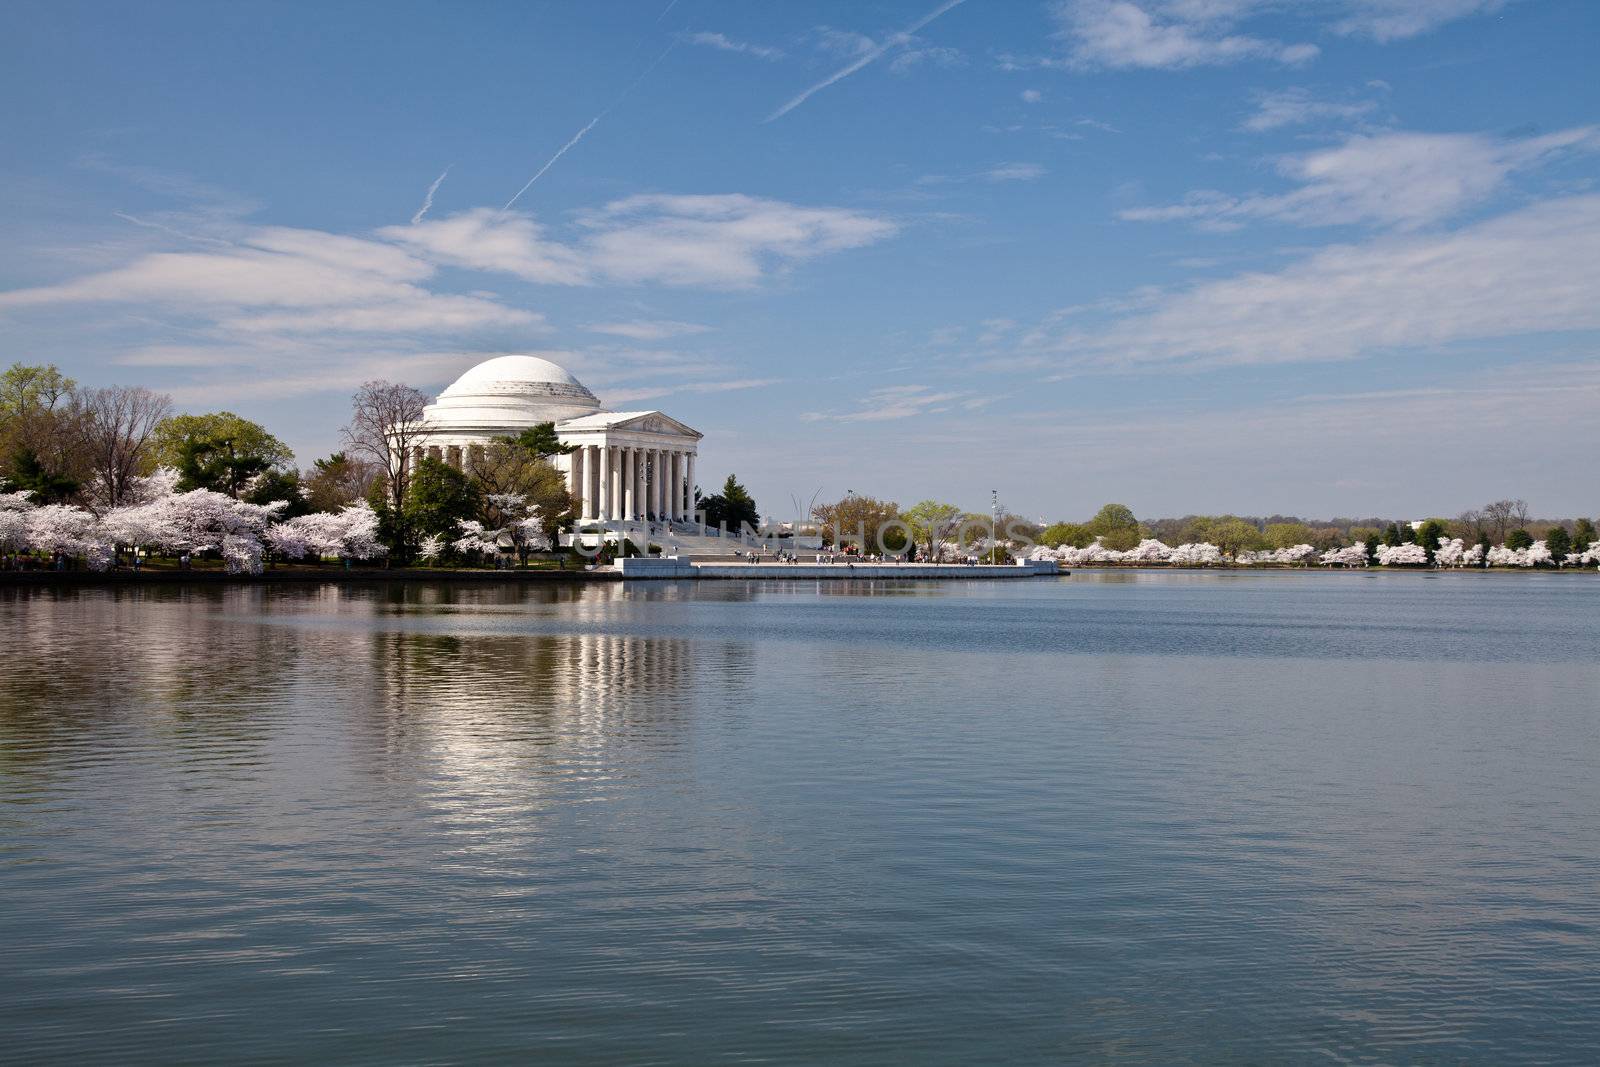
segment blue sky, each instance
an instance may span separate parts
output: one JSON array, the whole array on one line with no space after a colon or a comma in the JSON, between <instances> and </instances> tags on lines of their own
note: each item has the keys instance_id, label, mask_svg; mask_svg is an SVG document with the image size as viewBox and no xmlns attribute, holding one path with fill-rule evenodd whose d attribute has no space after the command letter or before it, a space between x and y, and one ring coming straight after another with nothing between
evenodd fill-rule
<instances>
[{"instance_id":1,"label":"blue sky","mask_svg":"<svg viewBox=\"0 0 1600 1067\"><path fill-rule=\"evenodd\" d=\"M1593 74L1600 6L1583 0L1254 0L753 4L689 0L610 4L80 4L12 2L1 48L0 361L55 362L85 384L149 384L192 412L226 407L264 422L308 461L335 448L353 386L381 376L434 392L486 355L530 351L565 364L615 409L660 408L704 431L702 483L736 470L770 513L850 489L910 502L930 496L984 508L991 488L1022 514L1078 518L1115 499L1148 516L1190 512L1447 515L1501 496L1524 496L1539 514L1594 514L1600 399L1600 79Z\"/></svg>"}]
</instances>

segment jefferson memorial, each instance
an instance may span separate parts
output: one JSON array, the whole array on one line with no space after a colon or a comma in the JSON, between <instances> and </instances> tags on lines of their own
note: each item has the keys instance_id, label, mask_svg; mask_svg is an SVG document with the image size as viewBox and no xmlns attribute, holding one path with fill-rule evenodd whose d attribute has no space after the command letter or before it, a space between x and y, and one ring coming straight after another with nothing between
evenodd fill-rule
<instances>
[{"instance_id":1,"label":"jefferson memorial","mask_svg":"<svg viewBox=\"0 0 1600 1067\"><path fill-rule=\"evenodd\" d=\"M524 355L506 355L487 360L466 371L425 408L420 426L413 428L412 462L427 456L470 468L474 451L500 436L514 436L540 423L551 422L561 443L576 446L570 454L551 457L565 476L581 522L671 521L692 519L695 462L700 433L657 410L618 412L603 410L598 399L567 370L545 359Z\"/></svg>"}]
</instances>

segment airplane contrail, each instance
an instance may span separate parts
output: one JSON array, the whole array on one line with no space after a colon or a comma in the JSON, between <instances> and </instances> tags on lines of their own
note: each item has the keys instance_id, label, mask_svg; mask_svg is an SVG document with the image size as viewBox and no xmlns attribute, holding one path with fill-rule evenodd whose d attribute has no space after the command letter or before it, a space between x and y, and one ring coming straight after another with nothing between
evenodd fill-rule
<instances>
[{"instance_id":1,"label":"airplane contrail","mask_svg":"<svg viewBox=\"0 0 1600 1067\"><path fill-rule=\"evenodd\" d=\"M410 221L413 226L420 223L431 208L433 204L435 194L454 164L446 167L444 171L435 179L426 192L424 201L419 209L413 216Z\"/></svg>"},{"instance_id":2,"label":"airplane contrail","mask_svg":"<svg viewBox=\"0 0 1600 1067\"><path fill-rule=\"evenodd\" d=\"M600 120L606 112L602 112L581 129L552 156L500 210L497 214L502 214L513 206L515 202L569 150L579 142Z\"/></svg>"},{"instance_id":3,"label":"airplane contrail","mask_svg":"<svg viewBox=\"0 0 1600 1067\"><path fill-rule=\"evenodd\" d=\"M631 93L678 44L676 39L628 85L616 99L593 118L556 152L496 214L496 218L502 215L569 150L579 142L596 124L624 101Z\"/></svg>"},{"instance_id":4,"label":"airplane contrail","mask_svg":"<svg viewBox=\"0 0 1600 1067\"><path fill-rule=\"evenodd\" d=\"M792 111L817 92L857 72L883 56L889 50L909 42L914 34L962 2L964 0L945 0L947 1L905 29L884 39L884 41L848 65L793 97L762 121L770 122Z\"/></svg>"}]
</instances>

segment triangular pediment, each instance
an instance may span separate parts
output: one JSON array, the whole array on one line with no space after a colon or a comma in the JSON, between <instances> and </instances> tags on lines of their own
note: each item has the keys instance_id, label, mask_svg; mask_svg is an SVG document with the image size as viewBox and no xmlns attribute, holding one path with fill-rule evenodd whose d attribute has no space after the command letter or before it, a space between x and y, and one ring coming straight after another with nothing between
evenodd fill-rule
<instances>
[{"instance_id":1,"label":"triangular pediment","mask_svg":"<svg viewBox=\"0 0 1600 1067\"><path fill-rule=\"evenodd\" d=\"M556 425L557 433L602 430L623 430L679 437L702 438L702 433L659 411L652 410L640 412L602 412L563 421Z\"/></svg>"}]
</instances>

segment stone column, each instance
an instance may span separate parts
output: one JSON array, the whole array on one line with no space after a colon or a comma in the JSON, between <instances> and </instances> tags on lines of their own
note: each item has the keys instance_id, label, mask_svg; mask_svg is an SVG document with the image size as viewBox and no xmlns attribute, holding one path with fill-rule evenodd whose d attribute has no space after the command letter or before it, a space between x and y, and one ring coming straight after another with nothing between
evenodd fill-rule
<instances>
[{"instance_id":1,"label":"stone column","mask_svg":"<svg viewBox=\"0 0 1600 1067\"><path fill-rule=\"evenodd\" d=\"M607 447L608 457L608 471L610 475L610 494L608 500L609 517L613 522L622 518L622 501L621 450L618 446L612 445Z\"/></svg>"},{"instance_id":2,"label":"stone column","mask_svg":"<svg viewBox=\"0 0 1600 1067\"><path fill-rule=\"evenodd\" d=\"M611 499L612 481L610 470L610 449L605 446L597 446L599 468L598 505L595 516L602 521L609 520L611 516L610 503Z\"/></svg>"},{"instance_id":3,"label":"stone column","mask_svg":"<svg viewBox=\"0 0 1600 1067\"><path fill-rule=\"evenodd\" d=\"M662 466L663 451L657 448L651 450L651 507L654 517L658 520L662 520L664 516L664 509L665 495L663 491Z\"/></svg>"},{"instance_id":4,"label":"stone column","mask_svg":"<svg viewBox=\"0 0 1600 1067\"><path fill-rule=\"evenodd\" d=\"M634 493L633 517L636 521L645 519L648 512L646 493L646 454L644 449L636 447L631 450L633 455L634 471L632 482Z\"/></svg>"},{"instance_id":5,"label":"stone column","mask_svg":"<svg viewBox=\"0 0 1600 1067\"><path fill-rule=\"evenodd\" d=\"M668 505L668 511L675 521L683 518L681 485L683 469L681 452L673 451L670 455L669 464L670 476L668 482L670 498Z\"/></svg>"},{"instance_id":6,"label":"stone column","mask_svg":"<svg viewBox=\"0 0 1600 1067\"><path fill-rule=\"evenodd\" d=\"M626 521L632 521L635 517L635 510L637 506L636 483L636 451L630 447L624 447L622 451L622 473L623 495L622 518Z\"/></svg>"},{"instance_id":7,"label":"stone column","mask_svg":"<svg viewBox=\"0 0 1600 1067\"><path fill-rule=\"evenodd\" d=\"M692 517L694 509L695 466L696 456L695 452L687 452L686 457L685 498L686 514Z\"/></svg>"},{"instance_id":8,"label":"stone column","mask_svg":"<svg viewBox=\"0 0 1600 1067\"><path fill-rule=\"evenodd\" d=\"M601 452L595 445L585 446L586 454L586 497L587 503L586 518L598 519L601 500L600 488L601 480Z\"/></svg>"},{"instance_id":9,"label":"stone column","mask_svg":"<svg viewBox=\"0 0 1600 1067\"><path fill-rule=\"evenodd\" d=\"M574 507L579 518L585 517L586 513L583 503L584 449L580 447L567 455L567 486L570 494L574 499Z\"/></svg>"}]
</instances>

